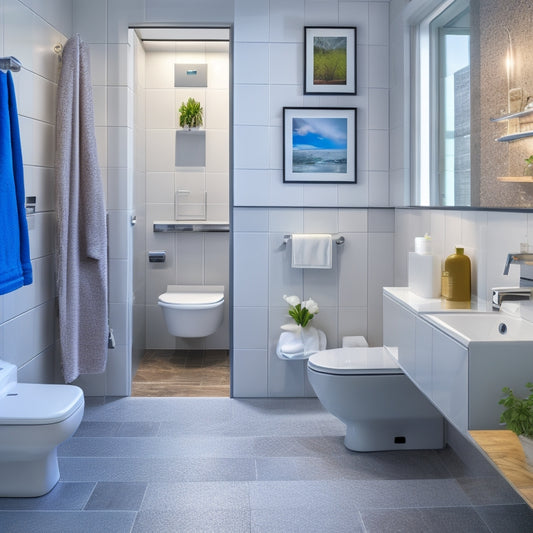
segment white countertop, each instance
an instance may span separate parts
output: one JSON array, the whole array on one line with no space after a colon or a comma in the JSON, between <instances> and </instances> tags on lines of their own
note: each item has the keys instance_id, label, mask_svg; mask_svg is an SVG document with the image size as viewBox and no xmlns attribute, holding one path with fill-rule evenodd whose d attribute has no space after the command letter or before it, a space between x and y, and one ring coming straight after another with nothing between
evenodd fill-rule
<instances>
[{"instance_id":1,"label":"white countertop","mask_svg":"<svg viewBox=\"0 0 533 533\"><path fill-rule=\"evenodd\" d=\"M492 310L490 302L476 298L474 298L469 302L459 302L449 301L444 298L424 298L415 294L407 287L383 287L384 293L402 305L417 313L465 312L486 312Z\"/></svg>"}]
</instances>

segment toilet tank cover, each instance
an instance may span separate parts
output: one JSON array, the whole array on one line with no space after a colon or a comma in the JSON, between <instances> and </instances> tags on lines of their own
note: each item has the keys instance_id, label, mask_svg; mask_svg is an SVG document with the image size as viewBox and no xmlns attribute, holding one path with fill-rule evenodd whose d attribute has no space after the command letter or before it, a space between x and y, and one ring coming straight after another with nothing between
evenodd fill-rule
<instances>
[{"instance_id":1,"label":"toilet tank cover","mask_svg":"<svg viewBox=\"0 0 533 533\"><path fill-rule=\"evenodd\" d=\"M312 355L309 359L308 364L309 368L321 372L331 374L367 375L376 374L401 374L403 373L394 359L384 347L354 347L350 348L345 348L331 349L318 352Z\"/></svg>"},{"instance_id":2,"label":"toilet tank cover","mask_svg":"<svg viewBox=\"0 0 533 533\"><path fill-rule=\"evenodd\" d=\"M216 292L167 292L160 295L158 300L164 303L178 305L198 305L215 304L222 301L224 298L224 294Z\"/></svg>"},{"instance_id":3,"label":"toilet tank cover","mask_svg":"<svg viewBox=\"0 0 533 533\"><path fill-rule=\"evenodd\" d=\"M83 392L79 387L70 385L35 384L18 383L5 397L0 398L0 425L42 425L58 423L66 419L76 412L79 408L84 406L84 399Z\"/></svg>"}]
</instances>

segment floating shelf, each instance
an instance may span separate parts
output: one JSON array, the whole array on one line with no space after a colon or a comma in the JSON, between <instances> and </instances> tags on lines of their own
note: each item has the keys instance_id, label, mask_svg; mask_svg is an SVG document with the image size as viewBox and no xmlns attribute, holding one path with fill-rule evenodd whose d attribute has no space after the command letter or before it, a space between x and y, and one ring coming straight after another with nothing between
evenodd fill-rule
<instances>
[{"instance_id":1,"label":"floating shelf","mask_svg":"<svg viewBox=\"0 0 533 533\"><path fill-rule=\"evenodd\" d=\"M495 118L491 118L490 121L495 122L510 120L527 116L533 114L533 108L514 113L505 115Z\"/></svg>"},{"instance_id":2,"label":"floating shelf","mask_svg":"<svg viewBox=\"0 0 533 533\"><path fill-rule=\"evenodd\" d=\"M533 136L533 131L527 131L525 132L520 132L512 134L506 135L496 139L499 142L510 142L528 137L529 137Z\"/></svg>"},{"instance_id":3,"label":"floating shelf","mask_svg":"<svg viewBox=\"0 0 533 533\"><path fill-rule=\"evenodd\" d=\"M515 177L509 176L506 176L502 177L497 177L497 180L501 182L522 183L533 183L533 176L521 176Z\"/></svg>"},{"instance_id":4,"label":"floating shelf","mask_svg":"<svg viewBox=\"0 0 533 533\"><path fill-rule=\"evenodd\" d=\"M187 222L181 221L177 222L173 221L153 221L153 231L156 232L230 232L230 227L228 222L215 222L191 221Z\"/></svg>"}]
</instances>

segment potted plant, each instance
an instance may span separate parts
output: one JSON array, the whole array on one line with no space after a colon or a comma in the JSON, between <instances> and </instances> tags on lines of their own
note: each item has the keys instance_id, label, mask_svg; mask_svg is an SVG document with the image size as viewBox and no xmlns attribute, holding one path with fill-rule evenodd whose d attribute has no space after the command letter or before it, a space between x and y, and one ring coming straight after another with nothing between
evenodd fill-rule
<instances>
[{"instance_id":1,"label":"potted plant","mask_svg":"<svg viewBox=\"0 0 533 533\"><path fill-rule=\"evenodd\" d=\"M525 158L526 165L524 169L523 174L525 176L533 176L533 155L531 155L527 158Z\"/></svg>"},{"instance_id":2,"label":"potted plant","mask_svg":"<svg viewBox=\"0 0 533 533\"><path fill-rule=\"evenodd\" d=\"M280 329L284 330L279 339L276 352L281 359L306 359L311 355L317 351L325 349L327 340L324 332L311 326L311 321L319 310L318 304L310 298L305 301L301 301L299 297L283 295L283 298L289 306L288 314L295 321L293 323L282 325Z\"/></svg>"},{"instance_id":3,"label":"potted plant","mask_svg":"<svg viewBox=\"0 0 533 533\"><path fill-rule=\"evenodd\" d=\"M191 97L187 101L182 103L179 109L179 125L186 129L197 128L203 125L203 109L201 105L198 101Z\"/></svg>"},{"instance_id":4,"label":"potted plant","mask_svg":"<svg viewBox=\"0 0 533 533\"><path fill-rule=\"evenodd\" d=\"M529 466L533 467L533 383L529 382L526 385L531 394L525 398L518 398L509 387L503 387L503 393L507 396L500 400L499 404L504 406L504 410L500 417L500 421L505 423L508 429L517 434L524 450L527 462Z\"/></svg>"}]
</instances>

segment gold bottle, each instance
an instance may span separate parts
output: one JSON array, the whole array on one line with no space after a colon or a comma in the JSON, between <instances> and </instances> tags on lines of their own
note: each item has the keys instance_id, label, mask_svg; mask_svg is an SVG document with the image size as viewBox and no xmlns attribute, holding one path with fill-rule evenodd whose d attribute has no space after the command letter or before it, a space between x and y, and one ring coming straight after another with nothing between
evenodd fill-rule
<instances>
[{"instance_id":1,"label":"gold bottle","mask_svg":"<svg viewBox=\"0 0 533 533\"><path fill-rule=\"evenodd\" d=\"M456 247L456 253L446 257L443 276L446 276L446 291L443 290L443 294L447 300L456 301L470 301L471 297L471 263L469 257L465 255L463 247Z\"/></svg>"}]
</instances>

